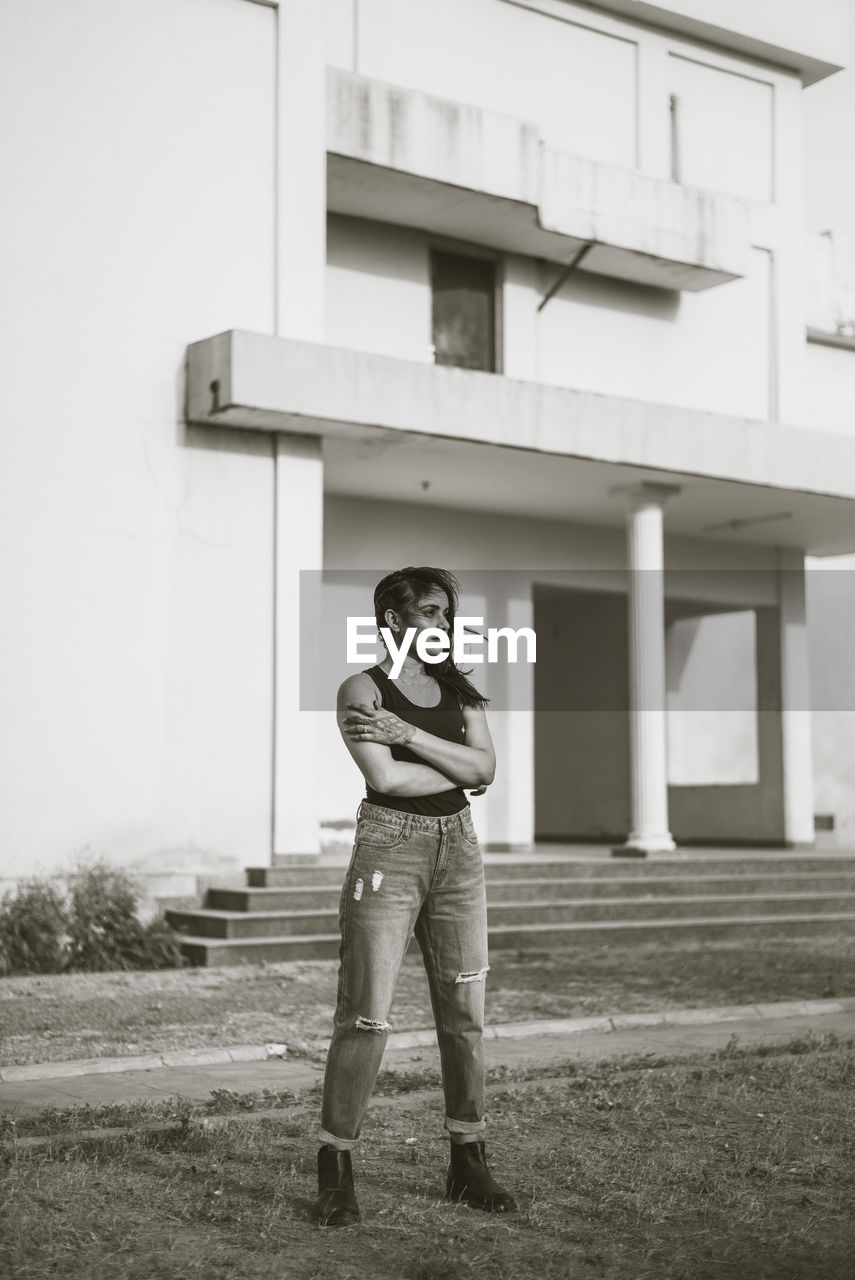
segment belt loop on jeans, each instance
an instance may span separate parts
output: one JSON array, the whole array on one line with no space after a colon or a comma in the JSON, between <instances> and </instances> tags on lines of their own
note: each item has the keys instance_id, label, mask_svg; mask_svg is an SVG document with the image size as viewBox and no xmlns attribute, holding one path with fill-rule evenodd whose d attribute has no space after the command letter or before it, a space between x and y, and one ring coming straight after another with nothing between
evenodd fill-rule
<instances>
[{"instance_id":1,"label":"belt loop on jeans","mask_svg":"<svg viewBox=\"0 0 855 1280\"><path fill-rule=\"evenodd\" d=\"M363 799L359 804L356 815L356 819L357 823L361 820L362 814L362 809L365 802Z\"/></svg>"},{"instance_id":2,"label":"belt loop on jeans","mask_svg":"<svg viewBox=\"0 0 855 1280\"><path fill-rule=\"evenodd\" d=\"M405 815L404 830L403 835L404 839L408 839L410 836L413 823L413 817L412 813L408 812Z\"/></svg>"}]
</instances>

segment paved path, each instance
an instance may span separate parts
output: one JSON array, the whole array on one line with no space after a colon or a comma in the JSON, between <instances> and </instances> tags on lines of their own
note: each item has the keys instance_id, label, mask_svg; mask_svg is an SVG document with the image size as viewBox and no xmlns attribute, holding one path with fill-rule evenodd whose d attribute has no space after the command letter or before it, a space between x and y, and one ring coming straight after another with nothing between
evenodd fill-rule
<instances>
[{"instance_id":1,"label":"paved path","mask_svg":"<svg viewBox=\"0 0 855 1280\"><path fill-rule=\"evenodd\" d=\"M486 1050L487 1066L555 1065L557 1075L563 1062L631 1054L659 1056L687 1055L723 1048L735 1035L741 1044L785 1042L804 1035L833 1032L842 1037L855 1036L855 998L674 1011L666 1013L510 1024L488 1028ZM241 1046L231 1049L165 1055L165 1059L107 1060L2 1069L0 1084L0 1110L16 1115L53 1105L61 1109L146 1099L163 1100L174 1096L202 1102L217 1088L243 1093L265 1089L300 1091L322 1080L323 1066L303 1059L268 1057L266 1046ZM390 1070L428 1069L439 1065L434 1033L416 1032L390 1036L383 1068Z\"/></svg>"}]
</instances>

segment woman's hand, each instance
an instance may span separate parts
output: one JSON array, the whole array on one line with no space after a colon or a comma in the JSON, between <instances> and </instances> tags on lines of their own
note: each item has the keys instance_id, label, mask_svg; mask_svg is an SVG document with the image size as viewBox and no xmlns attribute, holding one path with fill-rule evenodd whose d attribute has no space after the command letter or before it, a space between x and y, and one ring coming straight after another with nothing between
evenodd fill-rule
<instances>
[{"instance_id":1,"label":"woman's hand","mask_svg":"<svg viewBox=\"0 0 855 1280\"><path fill-rule=\"evenodd\" d=\"M357 742L372 742L390 746L395 745L405 745L412 741L415 734L415 727L383 707L373 708L363 703L347 703L347 709L352 713L343 720L343 731L350 740Z\"/></svg>"}]
</instances>

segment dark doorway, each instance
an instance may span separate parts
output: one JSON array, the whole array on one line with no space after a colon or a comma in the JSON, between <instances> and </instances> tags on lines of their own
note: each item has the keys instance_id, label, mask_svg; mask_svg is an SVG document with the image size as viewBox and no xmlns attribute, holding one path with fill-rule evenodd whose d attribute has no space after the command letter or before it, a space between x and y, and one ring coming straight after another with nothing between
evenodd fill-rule
<instances>
[{"instance_id":1,"label":"dark doorway","mask_svg":"<svg viewBox=\"0 0 855 1280\"><path fill-rule=\"evenodd\" d=\"M534 586L534 613L538 647L535 677L535 827L537 840L622 841L630 826L630 790L628 740L627 602L624 594Z\"/></svg>"},{"instance_id":2,"label":"dark doorway","mask_svg":"<svg viewBox=\"0 0 855 1280\"><path fill-rule=\"evenodd\" d=\"M496 370L495 264L491 259L434 251L431 256L432 306L432 335L435 363L491 372Z\"/></svg>"}]
</instances>

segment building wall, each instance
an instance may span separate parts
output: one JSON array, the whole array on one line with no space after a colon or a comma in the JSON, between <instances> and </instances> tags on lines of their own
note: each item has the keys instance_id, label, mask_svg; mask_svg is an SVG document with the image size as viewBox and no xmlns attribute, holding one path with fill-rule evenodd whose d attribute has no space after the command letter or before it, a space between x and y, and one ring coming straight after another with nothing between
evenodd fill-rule
<instances>
[{"instance_id":1,"label":"building wall","mask_svg":"<svg viewBox=\"0 0 855 1280\"><path fill-rule=\"evenodd\" d=\"M325 336L328 344L432 363L431 304L429 277L429 239L424 234L404 228L331 214L327 221L326 325Z\"/></svg>"},{"instance_id":2,"label":"building wall","mask_svg":"<svg viewBox=\"0 0 855 1280\"><path fill-rule=\"evenodd\" d=\"M697 294L672 292L576 272L539 314L536 307L557 274L557 268L526 262L530 283L524 300L518 284L514 301L528 310L516 323L533 325L537 379L557 385L574 386L606 394L763 419L769 415L769 269L767 252L754 250L751 276Z\"/></svg>"},{"instance_id":3,"label":"building wall","mask_svg":"<svg viewBox=\"0 0 855 1280\"><path fill-rule=\"evenodd\" d=\"M630 166L636 162L636 41L606 16L581 11L581 22L564 21L496 0L435 0L428 6L413 0L351 0L351 4L335 0L327 6L331 19L328 38L329 62L363 75L536 122L547 141L576 153ZM575 18L577 6L567 6Z\"/></svg>"},{"instance_id":4,"label":"building wall","mask_svg":"<svg viewBox=\"0 0 855 1280\"><path fill-rule=\"evenodd\" d=\"M517 255L497 256L502 283L503 368L509 376L643 400L757 418L768 417L770 320L769 256L763 249L754 251L750 277L696 294L661 290L577 271L540 312L537 306L561 268ZM432 361L429 250L446 242L424 232L332 214L328 221L328 250L326 339L333 345L426 362Z\"/></svg>"},{"instance_id":5,"label":"building wall","mask_svg":"<svg viewBox=\"0 0 855 1280\"><path fill-rule=\"evenodd\" d=\"M776 160L776 97L800 92L798 78L654 27L647 27L591 6L568 3L515 3L502 0L435 0L430 6L411 0L327 0L327 56L330 64L362 75L533 122L548 145L599 161L638 168L657 176L676 176L687 184L730 193L751 201L766 202L786 195ZM672 96L677 98L676 119L672 113Z\"/></svg>"},{"instance_id":6,"label":"building wall","mask_svg":"<svg viewBox=\"0 0 855 1280\"><path fill-rule=\"evenodd\" d=\"M675 95L677 169L680 181L690 186L721 191L755 202L772 202L778 197L774 160L774 119L775 85L760 68L723 66L697 49L669 50L667 65L668 93Z\"/></svg>"},{"instance_id":7,"label":"building wall","mask_svg":"<svg viewBox=\"0 0 855 1280\"><path fill-rule=\"evenodd\" d=\"M774 99L781 75L657 28L649 28L591 6L569 3L511 3L501 0L435 0L429 5L410 0L327 0L327 57L332 66L536 123L543 139L552 146L605 162L639 167L658 176L672 176L670 95L678 96L680 180L762 202L774 198Z\"/></svg>"},{"instance_id":8,"label":"building wall","mask_svg":"<svg viewBox=\"0 0 855 1280\"><path fill-rule=\"evenodd\" d=\"M808 424L820 430L830 430L849 435L855 434L855 351L810 342L806 349L806 375L805 398L809 408L804 418Z\"/></svg>"},{"instance_id":9,"label":"building wall","mask_svg":"<svg viewBox=\"0 0 855 1280\"><path fill-rule=\"evenodd\" d=\"M12 877L56 868L82 851L156 871L246 862L269 849L272 498L271 441L262 437L187 432L182 425L182 368L187 342L232 326L270 331L272 320L273 235L274 13L237 0L46 0L0 8L0 114L17 125L3 130L0 333L5 358L0 393L0 508L4 618L0 776L14 803L2 805L1 874Z\"/></svg>"},{"instance_id":10,"label":"building wall","mask_svg":"<svg viewBox=\"0 0 855 1280\"><path fill-rule=\"evenodd\" d=\"M833 818L833 831L818 831L818 838L823 845L855 848L855 788L853 784L855 753L855 670L851 661L852 637L855 632L855 556L844 556L826 560L809 560L807 579L807 608L810 627L811 687L816 814Z\"/></svg>"},{"instance_id":11,"label":"building wall","mask_svg":"<svg viewBox=\"0 0 855 1280\"><path fill-rule=\"evenodd\" d=\"M507 373L511 376L556 381L623 395L798 423L811 411L803 396L804 331L801 118L801 83L798 75L592 6L543 0L439 0L428 6L417 0L327 0L329 62L364 75L532 121L545 141L575 153L742 198L750 208L752 263L748 278L694 295L635 289L579 271L538 316L533 308L555 278L555 268L510 259L504 292ZM770 30L778 30L771 10L764 18ZM824 31L836 15L826 13Z\"/></svg>"}]
</instances>

